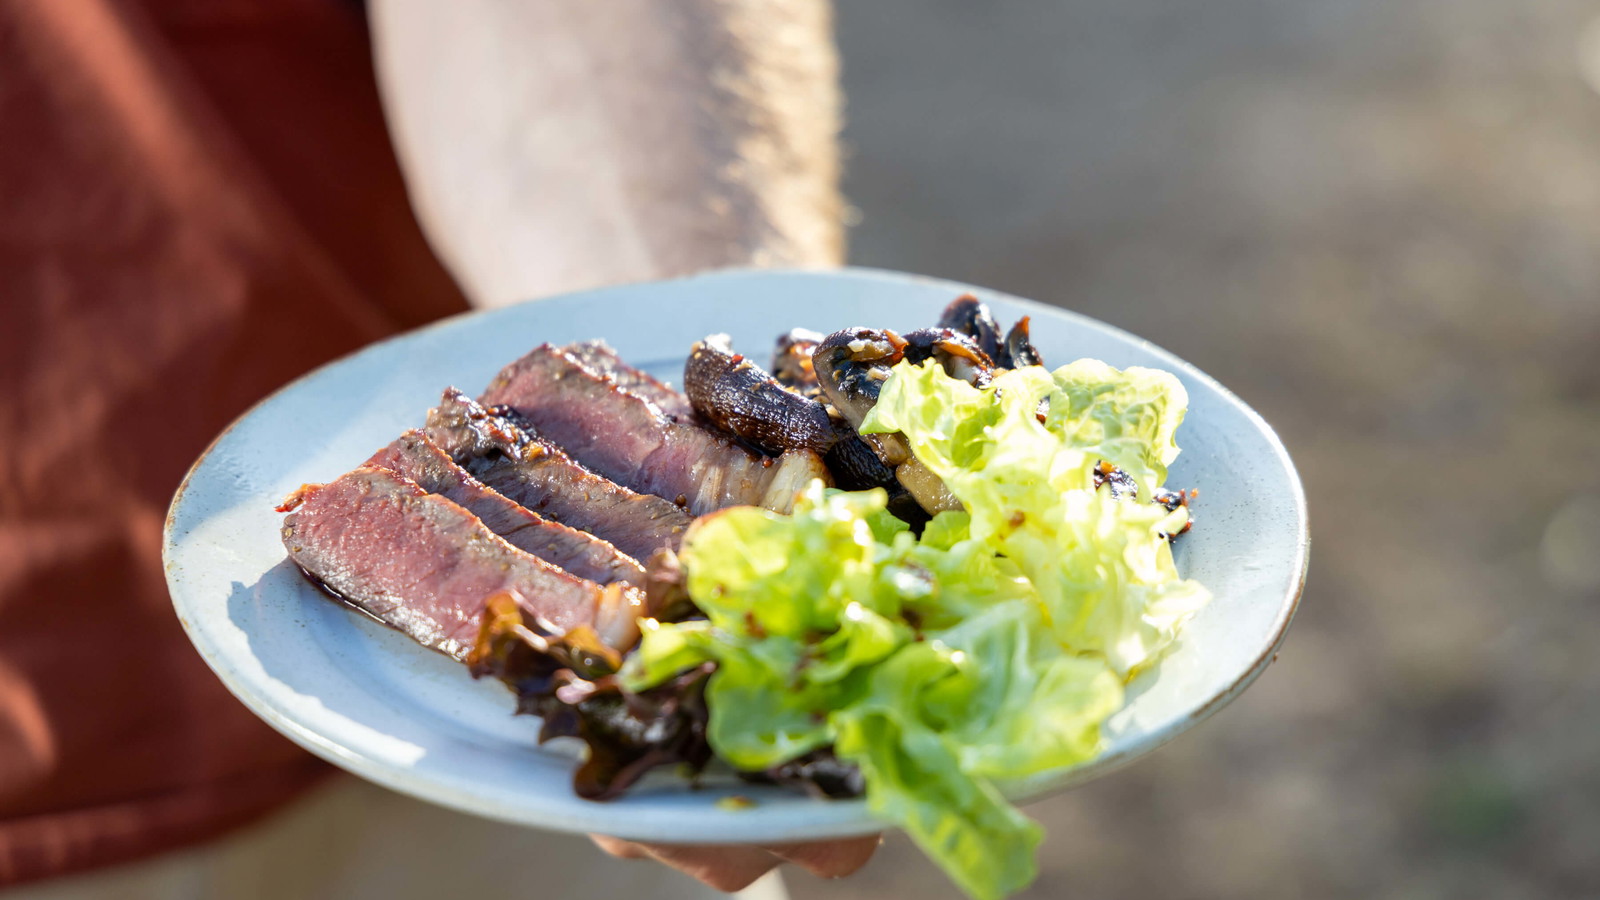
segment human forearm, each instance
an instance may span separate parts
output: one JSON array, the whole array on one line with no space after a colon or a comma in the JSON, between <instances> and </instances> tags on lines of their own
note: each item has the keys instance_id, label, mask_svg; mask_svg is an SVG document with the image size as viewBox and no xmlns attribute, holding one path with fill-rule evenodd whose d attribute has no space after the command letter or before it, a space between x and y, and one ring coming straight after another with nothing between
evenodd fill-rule
<instances>
[{"instance_id":1,"label":"human forearm","mask_svg":"<svg viewBox=\"0 0 1600 900\"><path fill-rule=\"evenodd\" d=\"M836 138L839 103L829 9L823 0L626 0L527 3L511 0L373 0L371 7L377 63L388 116L415 208L433 245L476 304L487 307L570 289L686 273L707 267L744 264L837 265L843 255Z\"/></svg>"}]
</instances>

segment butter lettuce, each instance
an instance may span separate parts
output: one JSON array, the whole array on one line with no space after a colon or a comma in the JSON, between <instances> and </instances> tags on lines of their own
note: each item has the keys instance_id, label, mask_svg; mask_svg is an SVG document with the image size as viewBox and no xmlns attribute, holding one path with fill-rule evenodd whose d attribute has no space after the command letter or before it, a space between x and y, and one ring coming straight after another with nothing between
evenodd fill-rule
<instances>
[{"instance_id":1,"label":"butter lettuce","mask_svg":"<svg viewBox=\"0 0 1600 900\"><path fill-rule=\"evenodd\" d=\"M1041 830L1001 796L995 782L1084 763L1099 753L1101 723L1122 705L1125 680L1170 647L1182 622L1209 598L1203 586L1178 578L1164 533L1180 529L1186 513L1148 502L1179 450L1173 439L1187 401L1180 384L1166 373L1081 361L1049 373L1037 366L1003 373L981 391L933 366L896 366L863 430L904 433L916 457L944 480L964 508L935 516L918 539L887 511L884 491L844 493L812 484L788 516L753 508L726 509L697 520L684 539L682 556L689 592L707 619L668 625L645 621L641 643L621 673L628 686L640 690L710 660L718 665L707 686L708 737L715 752L736 767L759 771L827 746L862 770L870 809L903 828L971 897L992 900L1030 883ZM1102 460L1123 468L1138 485L1138 499L1095 489L1095 468Z\"/></svg>"},{"instance_id":2,"label":"butter lettuce","mask_svg":"<svg viewBox=\"0 0 1600 900\"><path fill-rule=\"evenodd\" d=\"M707 687L708 737L717 754L740 769L762 770L834 742L828 715L857 701L866 679L859 674L914 639L913 628L901 617L904 571L887 565L891 557L916 545L905 525L886 512L885 492L829 493L818 482L805 492L791 517L752 507L734 507L699 518L685 537L682 558L690 592L708 620L665 625L644 621L640 647L630 658L623 677L640 690L710 659L719 664Z\"/></svg>"},{"instance_id":3,"label":"butter lettuce","mask_svg":"<svg viewBox=\"0 0 1600 900\"><path fill-rule=\"evenodd\" d=\"M1202 585L1178 578L1169 546L1158 534L1180 530L1188 515L1185 506L1170 513L1157 504L1120 501L1095 488L1094 469L1105 460L1133 477L1140 497L1149 499L1165 479L1167 466L1180 452L1173 439L1188 401L1181 383L1168 373L1136 367L1121 371L1094 360L1081 360L1052 372L1034 366L1002 372L983 390L948 376L934 364L897 366L862 428L863 432L903 432L917 458L940 477L967 510L970 537L1015 564L1040 594L1051 629L1067 649L1101 656L1124 678L1153 662L1174 639L1181 623L1210 598Z\"/></svg>"}]
</instances>

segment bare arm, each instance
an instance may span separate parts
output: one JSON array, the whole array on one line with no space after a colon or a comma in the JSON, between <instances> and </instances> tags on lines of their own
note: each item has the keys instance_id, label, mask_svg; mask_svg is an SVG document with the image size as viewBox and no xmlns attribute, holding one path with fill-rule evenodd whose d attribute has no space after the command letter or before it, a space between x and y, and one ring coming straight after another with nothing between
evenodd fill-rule
<instances>
[{"instance_id":1,"label":"bare arm","mask_svg":"<svg viewBox=\"0 0 1600 900\"><path fill-rule=\"evenodd\" d=\"M837 140L840 103L828 0L823 0L370 0L377 70L390 127L416 213L435 250L476 305L486 307L597 285L670 276L725 265L838 265L844 257ZM849 874L871 857L876 838L771 847L703 847L639 844L596 836L596 842L614 856L656 859L723 890L738 890L785 860L826 878Z\"/></svg>"},{"instance_id":2,"label":"bare arm","mask_svg":"<svg viewBox=\"0 0 1600 900\"><path fill-rule=\"evenodd\" d=\"M377 64L386 110L415 209L432 244L476 305L494 306L571 289L674 275L722 265L834 265L842 261L843 241L839 194L837 64L827 0L456 0L375 0L370 4Z\"/></svg>"}]
</instances>

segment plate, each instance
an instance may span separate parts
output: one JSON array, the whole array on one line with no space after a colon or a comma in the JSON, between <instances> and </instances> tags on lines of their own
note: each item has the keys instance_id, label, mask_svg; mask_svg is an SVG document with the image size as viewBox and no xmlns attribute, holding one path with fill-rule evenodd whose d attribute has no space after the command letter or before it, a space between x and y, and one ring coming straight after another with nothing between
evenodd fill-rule
<instances>
[{"instance_id":1,"label":"plate","mask_svg":"<svg viewBox=\"0 0 1600 900\"><path fill-rule=\"evenodd\" d=\"M1082 357L1169 370L1185 384L1191 403L1169 484L1201 489L1196 529L1175 545L1179 571L1208 585L1216 598L1190 622L1170 656L1130 685L1128 704L1105 724L1105 751L1090 764L1002 786L1017 801L1032 799L1099 775L1161 745L1221 708L1260 675L1281 642L1301 594L1309 547L1303 489L1284 447L1263 419L1210 377L1151 343L1081 315L967 285L882 271L846 269L819 271L732 270L672 281L608 288L456 317L376 344L315 371L271 395L229 427L194 465L173 500L163 550L174 607L197 650L225 685L256 714L312 753L383 786L458 810L530 826L667 842L779 842L861 834L882 829L860 801L825 801L714 775L698 790L669 773L654 774L619 801L581 801L569 787L579 750L565 741L536 746L537 720L511 715L512 697L499 683L473 681L463 667L327 599L286 561L274 505L300 483L331 481L409 427L416 427L447 385L478 393L498 369L539 343L604 338L632 363L676 384L687 349L707 333L728 332L737 348L763 359L777 335L798 325L824 332L861 324L907 330L933 323L944 304L968 290L987 302L1005 324L1029 314L1036 346L1053 366ZM736 793L754 805L717 803Z\"/></svg>"}]
</instances>

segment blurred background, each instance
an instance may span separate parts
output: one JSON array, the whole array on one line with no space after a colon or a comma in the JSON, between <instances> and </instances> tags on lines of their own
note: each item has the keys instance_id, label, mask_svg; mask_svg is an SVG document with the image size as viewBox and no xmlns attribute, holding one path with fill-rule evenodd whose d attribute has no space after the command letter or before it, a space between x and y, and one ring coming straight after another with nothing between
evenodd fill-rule
<instances>
[{"instance_id":1,"label":"blurred background","mask_svg":"<svg viewBox=\"0 0 1600 900\"><path fill-rule=\"evenodd\" d=\"M844 77L851 262L972 282L1080 311L1148 337L1216 376L1277 427L1307 483L1314 540L1309 588L1280 660L1227 711L1135 766L1029 809L1049 830L1029 899L1562 898L1600 897L1600 410L1600 4L1570 0L1082 0L1007 5L939 0L835 1ZM72 870L186 842L251 818L324 772L250 719L199 667L173 621L156 561L161 516L183 467L231 416L292 375L379 337L466 307L406 212L360 24L362 3L78 2L0 2L0 111L15 116L0 143L0 347L0 506L0 523L27 498L33 538L1 533L0 710L23 709L39 739L0 763L0 825L60 813L55 843L80 855ZM508 880L500 864L535 846L522 834L348 781L258 827L183 856L41 885L26 898L559 896L561 886ZM937 869L897 835L859 875L834 883L791 875L794 900L960 897ZM97 662L80 683L61 679L62 661L29 642L67 619ZM162 833L124 808L183 788L195 802ZM536 267L563 254L564 221L545 240L499 236ZM644 900L689 881L641 863L630 869ZM622 60L662 32L638 27L601 47ZM74 478L60 478L60 446L117 446L118 452L74 455ZM535 126L565 129L560 114L507 89L487 99L554 112ZM632 96L584 98L634 117L656 111ZM2 564L25 549L36 580L18 582ZM278 777L242 800L239 778L264 772ZM445 147L471 143L438 126L418 131ZM490 185L511 209L545 200ZM58 437L23 440L30 411ZM606 898L609 888L573 881L571 895ZM653 173L699 204L696 183ZM310 42L291 26L327 23ZM56 747L40 707L61 721ZM832 252L827 228L808 258Z\"/></svg>"},{"instance_id":2,"label":"blurred background","mask_svg":"<svg viewBox=\"0 0 1600 900\"><path fill-rule=\"evenodd\" d=\"M837 7L848 106L846 194L860 212L851 236L851 262L967 280L1074 309L1149 337L1215 375L1273 423L1296 459L1309 494L1314 548L1307 594L1279 661L1228 711L1135 767L1029 809L1050 831L1030 898L1496 898L1600 896L1600 473L1600 34L1596 4L1553 0L1213 0L1204 4L1135 0L1014 5L882 0ZM857 877L833 885L791 878L796 898L953 897L958 894L899 837Z\"/></svg>"}]
</instances>

